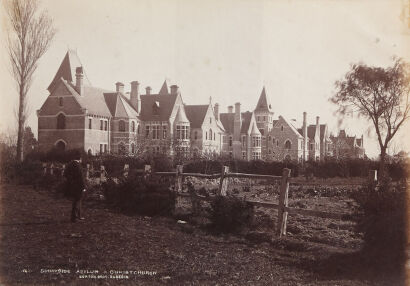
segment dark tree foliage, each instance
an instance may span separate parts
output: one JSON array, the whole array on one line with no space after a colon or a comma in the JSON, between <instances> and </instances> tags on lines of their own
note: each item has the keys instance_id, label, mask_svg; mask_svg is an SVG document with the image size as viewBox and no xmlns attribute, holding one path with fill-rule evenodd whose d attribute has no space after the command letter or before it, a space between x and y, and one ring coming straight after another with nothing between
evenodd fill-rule
<instances>
[{"instance_id":1,"label":"dark tree foliage","mask_svg":"<svg viewBox=\"0 0 410 286\"><path fill-rule=\"evenodd\" d=\"M333 103L339 106L338 113L343 116L353 112L371 121L377 136L380 152L380 157L379 174L383 177L385 173L385 165L386 151L390 142L409 117L410 106L409 102L410 84L410 71L409 64L400 59L396 59L392 66L385 68L368 66L364 64L354 64L346 74L342 80L336 82L337 93L330 99Z\"/></svg>"}]
</instances>

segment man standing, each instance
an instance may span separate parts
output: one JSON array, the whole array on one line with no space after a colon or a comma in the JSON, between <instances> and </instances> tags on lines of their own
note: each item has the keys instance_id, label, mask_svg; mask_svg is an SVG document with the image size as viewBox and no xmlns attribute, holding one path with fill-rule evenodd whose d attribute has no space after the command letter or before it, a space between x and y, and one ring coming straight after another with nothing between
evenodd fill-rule
<instances>
[{"instance_id":1,"label":"man standing","mask_svg":"<svg viewBox=\"0 0 410 286\"><path fill-rule=\"evenodd\" d=\"M83 220L84 219L81 215L81 206L83 193L85 192L85 183L84 178L81 167L81 159L77 160L74 160L68 163L65 170L64 175L67 181L68 194L72 197L73 201L72 203L71 222L76 222L77 219Z\"/></svg>"}]
</instances>

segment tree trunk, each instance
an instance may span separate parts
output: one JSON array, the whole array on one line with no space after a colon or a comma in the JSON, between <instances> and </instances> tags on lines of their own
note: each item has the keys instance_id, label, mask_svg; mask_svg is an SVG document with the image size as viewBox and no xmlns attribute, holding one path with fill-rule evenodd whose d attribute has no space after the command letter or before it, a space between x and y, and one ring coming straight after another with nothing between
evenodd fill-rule
<instances>
[{"instance_id":1,"label":"tree trunk","mask_svg":"<svg viewBox=\"0 0 410 286\"><path fill-rule=\"evenodd\" d=\"M24 116L24 98L25 96L23 92L24 87L20 86L19 104L18 115L18 127L17 150L16 159L19 163L23 161L23 157L24 131L24 127L25 121Z\"/></svg>"},{"instance_id":2,"label":"tree trunk","mask_svg":"<svg viewBox=\"0 0 410 286\"><path fill-rule=\"evenodd\" d=\"M378 179L380 180L386 177L386 168L385 164L386 156L386 149L385 147L381 147L381 152L380 156L379 169Z\"/></svg>"}]
</instances>

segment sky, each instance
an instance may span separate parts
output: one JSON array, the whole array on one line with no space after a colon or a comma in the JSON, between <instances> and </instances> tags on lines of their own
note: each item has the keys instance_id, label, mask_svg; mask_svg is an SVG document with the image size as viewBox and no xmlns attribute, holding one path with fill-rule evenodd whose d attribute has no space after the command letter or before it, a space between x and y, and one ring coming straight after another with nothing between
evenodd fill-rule
<instances>
[{"instance_id":1,"label":"sky","mask_svg":"<svg viewBox=\"0 0 410 286\"><path fill-rule=\"evenodd\" d=\"M219 102L221 112L226 112L228 106L240 101L242 110L253 110L264 85L271 102L276 116L281 115L290 120L294 119L301 124L303 111L307 111L309 124L314 124L316 116L320 116L320 122L328 124L330 130L336 135L339 129L345 129L348 135L363 136L367 155L374 158L379 153L375 135L370 123L363 118L349 117L340 122L335 114L336 106L328 101L335 92L334 82L342 78L352 63L362 62L374 66L390 66L394 55L410 61L410 30L401 17L403 4L408 0L380 0L362 1L344 0L290 1L212 0L206 1L184 0L149 0L145 1L117 0L44 0L40 2L40 9L46 9L53 20L57 33L48 51L40 60L28 97L30 114L27 122L37 136L37 112L49 94L47 89L68 49L76 49L86 73L93 86L114 90L116 81L124 82L126 91L130 91L130 82L138 79L144 91L148 85L157 93L165 79L180 87L185 104L207 104L212 96L212 103ZM18 95L9 70L10 65L5 51L6 19L2 5L0 15L0 132L16 128L15 113ZM410 151L410 140L405 139L408 123L398 135L391 149L392 153L401 150Z\"/></svg>"}]
</instances>

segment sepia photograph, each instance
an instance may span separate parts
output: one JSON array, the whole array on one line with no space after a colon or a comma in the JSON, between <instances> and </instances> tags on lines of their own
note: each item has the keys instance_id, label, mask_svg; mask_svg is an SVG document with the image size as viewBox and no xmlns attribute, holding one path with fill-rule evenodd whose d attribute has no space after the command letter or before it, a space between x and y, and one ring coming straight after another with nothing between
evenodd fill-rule
<instances>
[{"instance_id":1,"label":"sepia photograph","mask_svg":"<svg viewBox=\"0 0 410 286\"><path fill-rule=\"evenodd\" d=\"M58 0L0 0L0 285L356 285L410 285L410 32L410 0Z\"/></svg>"}]
</instances>

